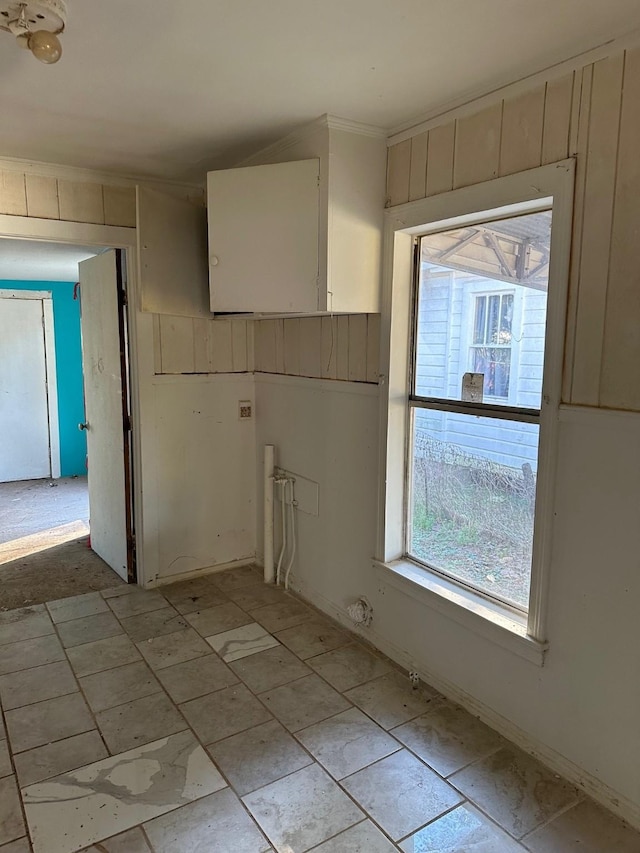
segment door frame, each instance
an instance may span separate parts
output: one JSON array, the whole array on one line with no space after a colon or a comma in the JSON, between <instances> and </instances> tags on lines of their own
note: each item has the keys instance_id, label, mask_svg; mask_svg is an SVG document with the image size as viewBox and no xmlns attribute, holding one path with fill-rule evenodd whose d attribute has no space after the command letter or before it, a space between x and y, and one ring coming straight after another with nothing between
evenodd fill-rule
<instances>
[{"instance_id":1,"label":"door frame","mask_svg":"<svg viewBox=\"0 0 640 853\"><path fill-rule=\"evenodd\" d=\"M61 477L60 444L56 359L55 334L52 291L40 291L0 289L0 299L22 299L37 300L42 302L46 381L47 409L49 444L49 455L50 479L56 479Z\"/></svg>"},{"instance_id":2,"label":"door frame","mask_svg":"<svg viewBox=\"0 0 640 853\"><path fill-rule=\"evenodd\" d=\"M137 229L133 228L41 219L0 213L0 239L8 238L119 249L125 252L127 274L126 279L128 309L127 314L129 365L128 379L131 411L132 472L133 478L133 530L138 543L144 543L142 508L141 426L141 398L144 393L140 379L140 356L147 348L147 339L152 329L146 329L146 324L139 321L138 311L139 301L139 287L137 247ZM136 555L137 583L141 585L145 583L145 556L143 547L138 547ZM153 358L152 338L150 349ZM145 341L138 340L141 335Z\"/></svg>"}]
</instances>

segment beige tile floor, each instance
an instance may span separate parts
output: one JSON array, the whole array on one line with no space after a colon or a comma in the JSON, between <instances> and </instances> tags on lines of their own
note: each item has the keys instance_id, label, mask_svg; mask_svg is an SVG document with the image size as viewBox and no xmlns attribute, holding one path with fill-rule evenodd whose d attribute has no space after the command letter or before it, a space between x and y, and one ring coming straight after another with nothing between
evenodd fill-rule
<instances>
[{"instance_id":1,"label":"beige tile floor","mask_svg":"<svg viewBox=\"0 0 640 853\"><path fill-rule=\"evenodd\" d=\"M391 853L571 853L640 853L640 835L587 799L571 785L427 686L414 690L403 672L312 609L280 590L264 586L258 569L246 567L152 591L123 587L0 614L0 853L244 853Z\"/></svg>"}]
</instances>

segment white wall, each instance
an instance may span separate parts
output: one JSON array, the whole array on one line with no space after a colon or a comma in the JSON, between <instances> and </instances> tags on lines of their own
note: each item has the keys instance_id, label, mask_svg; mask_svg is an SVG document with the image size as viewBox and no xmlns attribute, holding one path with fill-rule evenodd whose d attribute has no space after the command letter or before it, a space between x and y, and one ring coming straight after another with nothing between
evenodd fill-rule
<instances>
[{"instance_id":1,"label":"white wall","mask_svg":"<svg viewBox=\"0 0 640 853\"><path fill-rule=\"evenodd\" d=\"M256 373L256 407L258 414L256 429L258 482L262 484L262 447L272 442L276 447L276 464L320 484L318 517L296 513L301 549L293 570L297 581L305 584L325 601L343 610L345 598L361 593L364 580L371 575L370 562L374 547L377 505L378 401L378 386L347 382L336 382ZM262 498L258 493L258 507Z\"/></svg>"},{"instance_id":2,"label":"white wall","mask_svg":"<svg viewBox=\"0 0 640 853\"><path fill-rule=\"evenodd\" d=\"M364 593L374 605L374 622L368 638L401 663L417 669L446 693L465 703L485 719L599 796L637 823L640 817L640 736L637 729L640 716L640 655L633 630L640 607L640 444L640 416L573 407L562 410L549 607L549 650L543 669L472 632L385 583L372 566L377 496L377 430L378 400L377 387L257 375L257 444L275 443L280 465L320 483L320 515L315 518L298 513L299 556L294 567L294 587L331 615L344 618L347 603Z\"/></svg>"},{"instance_id":3,"label":"white wall","mask_svg":"<svg viewBox=\"0 0 640 853\"><path fill-rule=\"evenodd\" d=\"M156 376L152 381L154 420L153 434L143 451L143 465L146 536L155 538L152 572L147 573L147 583L237 561L250 560L255 556L255 466L253 462L255 443L254 420L239 421L239 400L253 400L253 377L249 374L210 375Z\"/></svg>"}]
</instances>

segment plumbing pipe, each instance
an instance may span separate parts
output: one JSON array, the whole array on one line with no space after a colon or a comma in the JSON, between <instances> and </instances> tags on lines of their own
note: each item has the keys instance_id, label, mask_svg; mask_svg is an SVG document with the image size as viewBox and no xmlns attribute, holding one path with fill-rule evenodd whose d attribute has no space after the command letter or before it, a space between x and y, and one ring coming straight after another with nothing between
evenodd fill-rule
<instances>
[{"instance_id":1,"label":"plumbing pipe","mask_svg":"<svg viewBox=\"0 0 640 853\"><path fill-rule=\"evenodd\" d=\"M286 490L287 478L282 476L276 476L275 481L280 486L282 515L282 546L279 557L276 572L275 582L279 585L282 566L287 547L286 514Z\"/></svg>"},{"instance_id":2,"label":"plumbing pipe","mask_svg":"<svg viewBox=\"0 0 640 853\"><path fill-rule=\"evenodd\" d=\"M271 584L275 582L274 557L274 445L264 445L264 582Z\"/></svg>"},{"instance_id":3,"label":"plumbing pipe","mask_svg":"<svg viewBox=\"0 0 640 853\"><path fill-rule=\"evenodd\" d=\"M285 578L284 582L285 590L288 590L289 581L289 577L296 553L296 538L295 515L295 508L297 504L295 497L294 487L295 479L290 477L288 481L291 487L290 516L292 543L292 548L290 557L285 574Z\"/></svg>"}]
</instances>

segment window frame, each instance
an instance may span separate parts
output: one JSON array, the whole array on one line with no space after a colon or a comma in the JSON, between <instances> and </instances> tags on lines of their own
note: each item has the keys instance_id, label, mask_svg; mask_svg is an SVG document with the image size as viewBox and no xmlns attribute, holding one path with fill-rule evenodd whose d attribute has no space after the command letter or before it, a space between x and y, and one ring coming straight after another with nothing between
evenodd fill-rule
<instances>
[{"instance_id":1,"label":"window frame","mask_svg":"<svg viewBox=\"0 0 640 853\"><path fill-rule=\"evenodd\" d=\"M470 611L470 624L486 618L494 624L500 637L515 633L520 648L523 639L542 646L546 641L546 600L548 595L558 414L561 397L572 221L575 160L571 159L391 208L386 211L383 269L381 365L388 366L380 402L380 472L378 534L374 564L395 574L405 591L421 586L428 590L427 600L457 620L466 623L468 617L461 618L459 608ZM535 530L529 606L526 618L494 602L486 609L486 596L471 591L461 599L448 581L439 584L439 575L405 557L408 500L407 477L407 436L410 423L409 393L412 388L411 345L414 321L413 300L416 270L415 255L416 236L487 220L549 209L553 210L543 390L540 410L500 405L507 419L540 422ZM483 415L482 404L445 404L448 411ZM417 595L424 599L424 590L414 589ZM424 583L414 569L426 574Z\"/></svg>"},{"instance_id":2,"label":"window frame","mask_svg":"<svg viewBox=\"0 0 640 853\"><path fill-rule=\"evenodd\" d=\"M506 290L501 292L491 291L476 293L471 290L468 294L474 304L471 313L472 317L470 343L464 345L468 354L467 362L469 371L476 372L475 359L476 352L480 350L504 350L509 352L509 369L508 386L506 395L495 395L484 394L485 398L490 398L496 402L503 401L510 401L514 399L512 368L514 362L513 329L515 314L515 299L516 295L514 290ZM506 296L510 296L512 300L512 311L511 328L512 338L508 344L493 343L486 340L489 324L489 312L485 307L484 326L484 342L476 343L475 338L477 311L479 300L485 300L485 304L488 308L491 298L498 298L498 320L500 324L503 301Z\"/></svg>"}]
</instances>

